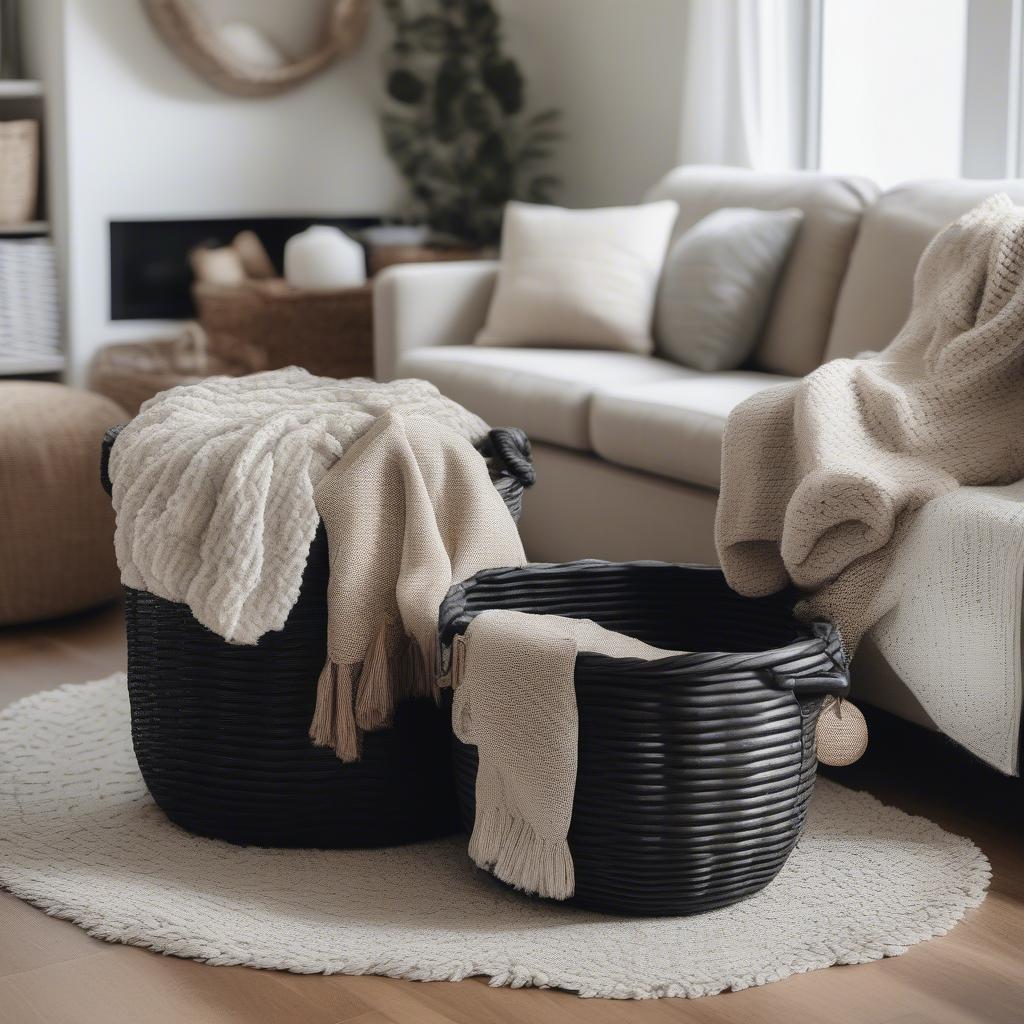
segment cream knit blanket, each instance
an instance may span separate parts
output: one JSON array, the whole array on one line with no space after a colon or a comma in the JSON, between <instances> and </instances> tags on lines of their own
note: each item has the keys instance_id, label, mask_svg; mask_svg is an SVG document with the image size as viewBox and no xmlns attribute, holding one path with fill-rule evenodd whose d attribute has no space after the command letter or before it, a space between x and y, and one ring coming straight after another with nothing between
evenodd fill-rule
<instances>
[{"instance_id":1,"label":"cream knit blanket","mask_svg":"<svg viewBox=\"0 0 1024 1024\"><path fill-rule=\"evenodd\" d=\"M366 379L338 380L315 377L296 366L239 378L218 377L165 391L144 404L137 416L124 427L112 449L109 468L116 517L115 547L123 584L188 606L198 621L230 642L254 645L264 633L282 628L297 598L310 544L319 525L313 490L338 459L388 410L429 417L475 443L485 437L488 425L422 380L403 380L382 384Z\"/></svg>"},{"instance_id":2,"label":"cream knit blanket","mask_svg":"<svg viewBox=\"0 0 1024 1024\"><path fill-rule=\"evenodd\" d=\"M462 637L456 637L453 647L453 728L459 739L478 748L475 819L468 852L475 863L516 888L550 898L566 899L574 893L574 868L568 841L577 769L578 723L574 676L577 653L583 651L614 657L655 660L683 653L659 649L621 633L610 631L589 620L505 610L487 610L475 616Z\"/></svg>"},{"instance_id":3,"label":"cream knit blanket","mask_svg":"<svg viewBox=\"0 0 1024 1024\"><path fill-rule=\"evenodd\" d=\"M1024 476L1024 212L1004 195L994 196L941 232L923 254L916 273L911 315L898 336L882 353L865 358L832 360L802 380L757 394L732 411L724 435L722 484L716 523L716 545L729 584L742 594L755 597L777 591L791 581L810 594L804 606L809 614L835 621L851 654L866 631L898 605L906 575L891 572L916 513L928 502L964 485L1007 484Z\"/></svg>"},{"instance_id":4,"label":"cream knit blanket","mask_svg":"<svg viewBox=\"0 0 1024 1024\"><path fill-rule=\"evenodd\" d=\"M390 725L395 703L405 696L434 696L437 677L437 627L439 606L452 585L485 568L525 565L526 559L514 520L490 479L486 463L468 440L433 419L390 412L383 415L322 479L315 489L316 507L326 526L330 557L328 593L328 659L319 681L317 707L310 733L316 744L332 747L344 762L358 759L360 734Z\"/></svg>"},{"instance_id":5,"label":"cream knit blanket","mask_svg":"<svg viewBox=\"0 0 1024 1024\"><path fill-rule=\"evenodd\" d=\"M486 566L522 564L524 557L515 524L489 479L486 464L471 443L485 437L487 424L422 381L330 380L293 367L241 378L215 378L162 393L149 401L121 432L111 454L110 471L117 519L115 545L123 583L189 606L197 620L232 643L255 644L264 633L282 628L299 592L309 548L321 516L325 523L332 565L329 594L329 659L321 678L311 735L349 760L358 757L358 735L352 713L368 729L389 723L397 686L423 694L431 689L438 607L450 584ZM406 633L415 641L414 670L400 673L393 661ZM350 672L360 673L353 696Z\"/></svg>"}]
</instances>

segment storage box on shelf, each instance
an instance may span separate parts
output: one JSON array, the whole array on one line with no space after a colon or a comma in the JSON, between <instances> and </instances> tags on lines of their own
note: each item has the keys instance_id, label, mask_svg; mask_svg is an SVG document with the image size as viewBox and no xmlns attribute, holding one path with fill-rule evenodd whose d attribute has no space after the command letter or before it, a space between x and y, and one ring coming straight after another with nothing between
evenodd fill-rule
<instances>
[{"instance_id":1,"label":"storage box on shelf","mask_svg":"<svg viewBox=\"0 0 1024 1024\"><path fill-rule=\"evenodd\" d=\"M0 377L52 377L61 373L65 366L59 327L58 283L44 196L40 191L40 154L39 137L45 114L43 84L37 80L0 79L0 271L0 301L6 313L0 324Z\"/></svg>"}]
</instances>

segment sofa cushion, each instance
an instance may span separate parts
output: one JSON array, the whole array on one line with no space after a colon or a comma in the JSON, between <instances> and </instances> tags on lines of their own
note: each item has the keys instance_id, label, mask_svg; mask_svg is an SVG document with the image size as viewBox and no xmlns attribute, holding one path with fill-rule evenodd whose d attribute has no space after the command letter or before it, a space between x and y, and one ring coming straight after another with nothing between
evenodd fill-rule
<instances>
[{"instance_id":1,"label":"sofa cushion","mask_svg":"<svg viewBox=\"0 0 1024 1024\"><path fill-rule=\"evenodd\" d=\"M777 283L804 214L798 209L771 211L727 207L710 214L674 242L666 258L659 289L655 317L656 348L667 357L692 368L710 372L736 369L746 363L757 341Z\"/></svg>"},{"instance_id":2,"label":"sofa cushion","mask_svg":"<svg viewBox=\"0 0 1024 1024\"><path fill-rule=\"evenodd\" d=\"M779 282L754 355L754 363L762 369L783 374L804 375L821 363L837 298L864 209L876 198L879 189L866 179L809 172L762 173L739 168L692 166L673 170L647 193L646 200L674 199L681 209L673 232L676 238L714 210L724 207L750 207L776 210L788 207L802 209L805 217Z\"/></svg>"},{"instance_id":3,"label":"sofa cushion","mask_svg":"<svg viewBox=\"0 0 1024 1024\"><path fill-rule=\"evenodd\" d=\"M527 346L617 350L648 354L652 352L651 323L659 278L678 206L670 201L611 208L577 210L513 201L506 205L503 221L498 281L485 326L474 343L486 346Z\"/></svg>"},{"instance_id":4,"label":"sofa cushion","mask_svg":"<svg viewBox=\"0 0 1024 1024\"><path fill-rule=\"evenodd\" d=\"M401 357L398 367L400 376L426 378L445 394L495 425L518 426L532 438L583 450L590 450L589 416L591 396L597 389L625 383L649 383L695 376L696 372L664 360L629 353L606 351L521 348L484 348L473 346L446 346L414 350Z\"/></svg>"},{"instance_id":5,"label":"sofa cushion","mask_svg":"<svg viewBox=\"0 0 1024 1024\"><path fill-rule=\"evenodd\" d=\"M935 235L951 222L994 193L1005 192L1018 204L1024 203L1024 184L1019 180L962 180L911 183L886 192L864 216L837 305L836 313L826 351L826 358L852 357L863 351L878 351L885 347L902 327L910 310L914 275L921 254Z\"/></svg>"},{"instance_id":6,"label":"sofa cushion","mask_svg":"<svg viewBox=\"0 0 1024 1024\"><path fill-rule=\"evenodd\" d=\"M594 451L610 461L635 469L644 470L696 485L718 489L720 482L721 441L726 421L731 410L750 396L772 386L793 381L797 378L751 371L732 371L717 373L702 373L691 377L646 384L603 389L595 395L591 405L591 435Z\"/></svg>"}]
</instances>

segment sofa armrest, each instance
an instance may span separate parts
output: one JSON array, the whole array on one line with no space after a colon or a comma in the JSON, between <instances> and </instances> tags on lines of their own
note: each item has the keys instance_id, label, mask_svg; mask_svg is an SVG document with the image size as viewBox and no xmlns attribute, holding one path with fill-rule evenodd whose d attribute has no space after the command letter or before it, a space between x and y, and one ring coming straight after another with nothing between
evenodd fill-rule
<instances>
[{"instance_id":1,"label":"sofa armrest","mask_svg":"<svg viewBox=\"0 0 1024 1024\"><path fill-rule=\"evenodd\" d=\"M497 261L456 261L449 262L395 265L383 271L374 281L374 342L375 374L378 380L391 380L396 376L402 355L415 349L443 345L468 345L484 324L494 288L498 265Z\"/></svg>"}]
</instances>

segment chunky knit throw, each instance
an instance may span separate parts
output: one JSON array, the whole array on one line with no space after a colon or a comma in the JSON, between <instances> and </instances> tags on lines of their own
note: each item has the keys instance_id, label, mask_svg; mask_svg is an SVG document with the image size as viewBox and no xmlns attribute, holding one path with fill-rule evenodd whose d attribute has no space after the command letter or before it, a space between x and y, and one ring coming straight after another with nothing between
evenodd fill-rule
<instances>
[{"instance_id":1,"label":"chunky knit throw","mask_svg":"<svg viewBox=\"0 0 1024 1024\"><path fill-rule=\"evenodd\" d=\"M923 505L964 485L1008 484L1024 476L1024 212L1004 195L993 196L941 232L922 255L916 274L911 312L903 329L883 353L829 362L804 379L757 394L732 411L724 434L722 484L716 523L717 550L729 584L749 597L772 593L792 582L807 592L806 613L836 621L851 654L866 631L897 606L913 572L903 546Z\"/></svg>"},{"instance_id":2,"label":"chunky knit throw","mask_svg":"<svg viewBox=\"0 0 1024 1024\"><path fill-rule=\"evenodd\" d=\"M169 390L151 399L121 432L110 456L116 524L115 546L123 584L188 606L198 621L232 643L255 644L264 633L282 628L299 592L310 544L323 514L333 566L329 607L331 665L357 670L364 698L360 718L368 729L388 724L394 683L387 655L405 625L427 658L427 621L432 639L440 601L457 573L523 559L515 525L489 480L486 465L471 443L484 438L487 424L422 381L404 380L382 385L366 379L340 381L316 377L293 367L241 378L220 377ZM329 744L348 760L359 756L351 709L337 704L335 678L326 669L312 729L315 741ZM486 530L496 561L486 558L487 544L472 544L476 529ZM404 423L414 424L414 436L407 436Z\"/></svg>"},{"instance_id":3,"label":"chunky knit throw","mask_svg":"<svg viewBox=\"0 0 1024 1024\"><path fill-rule=\"evenodd\" d=\"M525 565L526 559L514 520L491 482L487 466L469 440L431 418L390 411L381 416L322 479L315 489L315 504L326 527L330 561L328 592L328 658L318 684L317 708L310 734L317 744L332 747L343 761L357 760L361 733L389 726L396 702L406 696L434 696L437 677L437 627L439 607L450 587L484 568Z\"/></svg>"},{"instance_id":4,"label":"chunky knit throw","mask_svg":"<svg viewBox=\"0 0 1024 1024\"><path fill-rule=\"evenodd\" d=\"M319 523L313 492L324 475L379 416L392 409L427 416L475 443L485 437L488 425L422 380L403 380L382 384L366 379L338 380L315 377L296 366L239 378L218 377L165 391L148 401L120 433L109 458L113 504L117 516L115 546L123 584L188 606L197 620L232 643L254 644L268 631L281 629L298 595L309 547Z\"/></svg>"},{"instance_id":5,"label":"chunky knit throw","mask_svg":"<svg viewBox=\"0 0 1024 1024\"><path fill-rule=\"evenodd\" d=\"M453 728L459 739L478 748L475 820L468 851L475 863L516 888L557 900L572 897L575 888L574 867L568 841L577 769L578 717L574 684L575 659L579 650L620 658L655 660L683 653L660 649L622 633L608 630L590 620L495 609L476 614L463 637L456 637L453 648Z\"/></svg>"}]
</instances>

